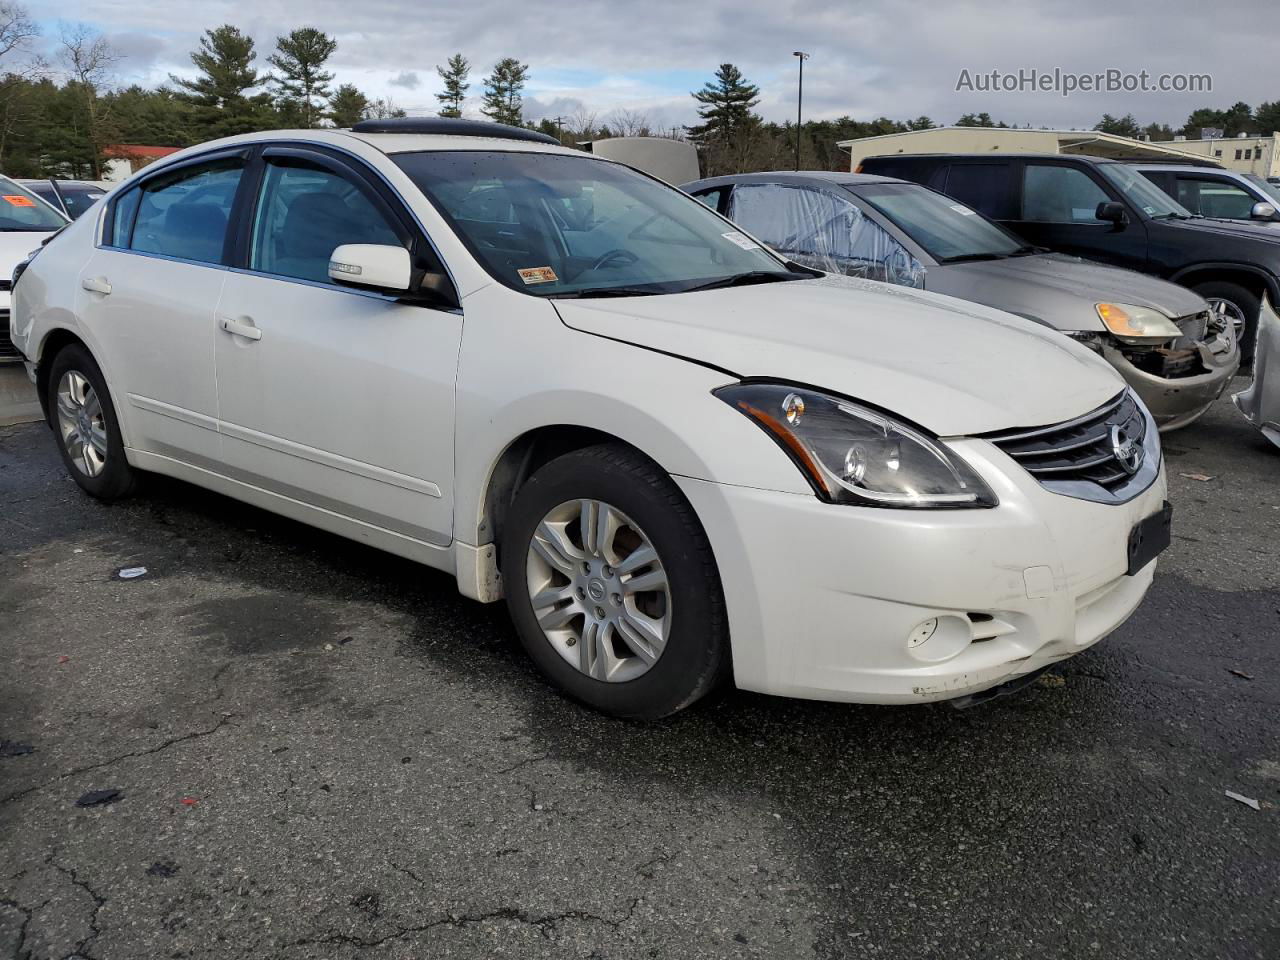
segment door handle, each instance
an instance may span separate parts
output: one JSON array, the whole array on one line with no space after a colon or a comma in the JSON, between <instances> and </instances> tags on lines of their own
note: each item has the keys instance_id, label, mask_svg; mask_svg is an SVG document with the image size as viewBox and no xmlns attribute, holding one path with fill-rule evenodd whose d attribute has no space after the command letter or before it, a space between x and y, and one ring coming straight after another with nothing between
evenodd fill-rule
<instances>
[{"instance_id":1,"label":"door handle","mask_svg":"<svg viewBox=\"0 0 1280 960\"><path fill-rule=\"evenodd\" d=\"M112 291L111 285L105 277L87 277L82 279L82 288L86 291L105 295L109 295Z\"/></svg>"},{"instance_id":2,"label":"door handle","mask_svg":"<svg viewBox=\"0 0 1280 960\"><path fill-rule=\"evenodd\" d=\"M262 339L262 331L251 322L245 322L226 317L221 317L219 322L222 330L233 335L256 341Z\"/></svg>"}]
</instances>

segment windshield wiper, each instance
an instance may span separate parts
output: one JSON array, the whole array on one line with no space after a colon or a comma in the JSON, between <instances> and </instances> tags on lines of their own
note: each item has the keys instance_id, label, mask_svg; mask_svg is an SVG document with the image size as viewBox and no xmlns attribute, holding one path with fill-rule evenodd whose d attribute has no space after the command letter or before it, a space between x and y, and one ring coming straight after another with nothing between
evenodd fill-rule
<instances>
[{"instance_id":1,"label":"windshield wiper","mask_svg":"<svg viewBox=\"0 0 1280 960\"><path fill-rule=\"evenodd\" d=\"M941 259L939 263L946 264L965 262L984 261L1004 259L1008 254L988 253L975 253L958 255Z\"/></svg>"},{"instance_id":2,"label":"windshield wiper","mask_svg":"<svg viewBox=\"0 0 1280 960\"><path fill-rule=\"evenodd\" d=\"M686 288L681 292L693 292L764 283L806 279L811 275L780 273L772 271L749 271L732 276L710 281Z\"/></svg>"},{"instance_id":3,"label":"windshield wiper","mask_svg":"<svg viewBox=\"0 0 1280 960\"><path fill-rule=\"evenodd\" d=\"M548 297L553 299L626 297L655 295L664 292L645 287L637 287L618 286L614 287L598 287L548 294Z\"/></svg>"},{"instance_id":4,"label":"windshield wiper","mask_svg":"<svg viewBox=\"0 0 1280 960\"><path fill-rule=\"evenodd\" d=\"M1042 254L1049 252L1047 248L1031 245L1024 245L1011 252L1008 256L1015 257L1019 257Z\"/></svg>"}]
</instances>

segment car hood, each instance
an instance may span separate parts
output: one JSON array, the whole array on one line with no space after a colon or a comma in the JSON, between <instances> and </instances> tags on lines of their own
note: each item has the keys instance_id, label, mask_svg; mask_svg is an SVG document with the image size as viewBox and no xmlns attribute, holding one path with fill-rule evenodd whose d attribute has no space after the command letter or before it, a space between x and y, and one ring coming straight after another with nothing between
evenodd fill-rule
<instances>
[{"instance_id":1,"label":"car hood","mask_svg":"<svg viewBox=\"0 0 1280 960\"><path fill-rule=\"evenodd\" d=\"M42 241L54 231L2 231L0 235L0 279L8 280L14 268L32 252L40 248Z\"/></svg>"},{"instance_id":2,"label":"car hood","mask_svg":"<svg viewBox=\"0 0 1280 960\"><path fill-rule=\"evenodd\" d=\"M1089 350L1035 323L977 305L904 287L828 275L820 279L765 284L692 293L619 299L553 301L564 323L571 328L715 366L740 377L773 378L830 390L885 408L945 437L1061 422L1090 411L1118 393L1124 384L1112 368Z\"/></svg>"},{"instance_id":3,"label":"car hood","mask_svg":"<svg viewBox=\"0 0 1280 960\"><path fill-rule=\"evenodd\" d=\"M1106 301L1154 308L1172 319L1192 315L1209 309L1206 301L1193 291L1164 280L1062 254L1048 253L1038 255L928 267L925 284L930 291L969 300L1036 320L1060 330L1101 332L1105 329L1095 310L1095 303Z\"/></svg>"},{"instance_id":4,"label":"car hood","mask_svg":"<svg viewBox=\"0 0 1280 960\"><path fill-rule=\"evenodd\" d=\"M1171 225L1179 228L1240 238L1251 238L1280 245L1280 223L1276 222L1229 220L1201 217L1194 217L1186 220L1152 221L1164 225Z\"/></svg>"}]
</instances>

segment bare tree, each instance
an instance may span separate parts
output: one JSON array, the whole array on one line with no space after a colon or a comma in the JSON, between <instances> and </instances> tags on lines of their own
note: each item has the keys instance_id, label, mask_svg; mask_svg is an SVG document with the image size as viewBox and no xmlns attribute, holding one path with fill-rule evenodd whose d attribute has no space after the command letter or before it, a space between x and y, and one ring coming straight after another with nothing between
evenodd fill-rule
<instances>
[{"instance_id":1,"label":"bare tree","mask_svg":"<svg viewBox=\"0 0 1280 960\"><path fill-rule=\"evenodd\" d=\"M569 118L565 128L570 134L571 142L587 141L593 139L597 130L597 112L590 110L585 107L578 107Z\"/></svg>"},{"instance_id":2,"label":"bare tree","mask_svg":"<svg viewBox=\"0 0 1280 960\"><path fill-rule=\"evenodd\" d=\"M2 167L9 138L22 123L32 120L27 103L31 91L30 81L43 73L45 66L43 60L32 52L32 41L39 37L40 31L24 6L10 0L0 0L0 69L4 70L0 82L0 167Z\"/></svg>"},{"instance_id":3,"label":"bare tree","mask_svg":"<svg viewBox=\"0 0 1280 960\"><path fill-rule=\"evenodd\" d=\"M101 162L103 149L106 145L106 126L109 118L99 105L99 92L108 86L111 68L120 58L102 35L82 24L63 28L61 35L62 56L72 83L76 84L84 100L86 111L86 135L91 152L91 166L93 179L101 179Z\"/></svg>"},{"instance_id":4,"label":"bare tree","mask_svg":"<svg viewBox=\"0 0 1280 960\"><path fill-rule=\"evenodd\" d=\"M627 137L640 136L651 136L651 121L646 112L624 108L619 108L612 111L606 118L606 123L611 131L617 136Z\"/></svg>"}]
</instances>

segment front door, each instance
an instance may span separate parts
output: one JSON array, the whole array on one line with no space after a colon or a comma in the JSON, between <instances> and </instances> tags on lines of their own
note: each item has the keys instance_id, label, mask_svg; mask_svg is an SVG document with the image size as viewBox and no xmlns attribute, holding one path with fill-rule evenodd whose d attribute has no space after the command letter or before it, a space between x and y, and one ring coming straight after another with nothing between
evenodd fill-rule
<instances>
[{"instance_id":1,"label":"front door","mask_svg":"<svg viewBox=\"0 0 1280 960\"><path fill-rule=\"evenodd\" d=\"M233 477L376 527L438 544L447 544L452 538L454 387L462 327L460 312L397 302L389 297L334 285L328 278L328 264L334 248L345 243L412 244L405 219L354 168L320 154L307 158L295 151L265 158L257 198L248 208L247 269L230 273L218 307L216 367L224 461Z\"/></svg>"}]
</instances>

